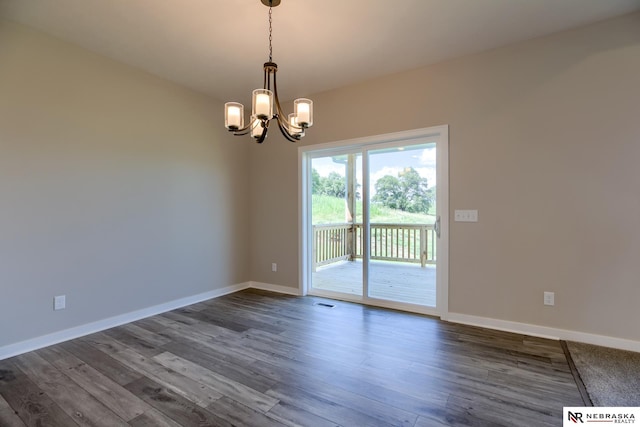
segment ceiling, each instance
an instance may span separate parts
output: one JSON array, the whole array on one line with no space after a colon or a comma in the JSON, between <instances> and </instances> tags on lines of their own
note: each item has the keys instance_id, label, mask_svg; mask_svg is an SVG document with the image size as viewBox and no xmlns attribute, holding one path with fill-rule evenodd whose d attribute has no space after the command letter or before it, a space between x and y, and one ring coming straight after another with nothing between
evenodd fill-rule
<instances>
[{"instance_id":1,"label":"ceiling","mask_svg":"<svg viewBox=\"0 0 640 427\"><path fill-rule=\"evenodd\" d=\"M383 75L410 69L552 33L640 10L640 0L282 0L281 5L273 9L273 59L279 66L280 97L284 100L332 89ZM117 60L223 100L247 101L251 90L262 86L262 64L268 60L268 8L256 0L0 0L0 17L22 23Z\"/></svg>"}]
</instances>

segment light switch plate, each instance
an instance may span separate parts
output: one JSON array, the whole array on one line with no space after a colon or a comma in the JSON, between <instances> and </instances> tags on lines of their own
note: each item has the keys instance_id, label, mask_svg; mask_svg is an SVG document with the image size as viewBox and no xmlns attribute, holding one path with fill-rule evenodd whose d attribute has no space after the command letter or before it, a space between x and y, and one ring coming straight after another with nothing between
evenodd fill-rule
<instances>
[{"instance_id":1,"label":"light switch plate","mask_svg":"<svg viewBox=\"0 0 640 427\"><path fill-rule=\"evenodd\" d=\"M476 210L455 210L454 213L454 220L457 222L478 222L478 211Z\"/></svg>"}]
</instances>

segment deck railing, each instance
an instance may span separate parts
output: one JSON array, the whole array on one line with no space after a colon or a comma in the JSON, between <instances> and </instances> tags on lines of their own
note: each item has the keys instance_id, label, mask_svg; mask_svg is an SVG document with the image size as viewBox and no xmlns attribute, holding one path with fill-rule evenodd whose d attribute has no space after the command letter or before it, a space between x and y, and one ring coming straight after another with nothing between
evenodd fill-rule
<instances>
[{"instance_id":1,"label":"deck railing","mask_svg":"<svg viewBox=\"0 0 640 427\"><path fill-rule=\"evenodd\" d=\"M314 268L320 266L347 259L353 259L350 247L352 246L353 224L331 224L327 225L313 225L313 250Z\"/></svg>"},{"instance_id":2,"label":"deck railing","mask_svg":"<svg viewBox=\"0 0 640 427\"><path fill-rule=\"evenodd\" d=\"M415 263L419 263L423 266L436 263L436 238L433 225L421 224L406 224L372 223L370 239L370 259ZM351 260L363 257L363 224L337 224L313 225L314 263L314 268L341 260Z\"/></svg>"}]
</instances>

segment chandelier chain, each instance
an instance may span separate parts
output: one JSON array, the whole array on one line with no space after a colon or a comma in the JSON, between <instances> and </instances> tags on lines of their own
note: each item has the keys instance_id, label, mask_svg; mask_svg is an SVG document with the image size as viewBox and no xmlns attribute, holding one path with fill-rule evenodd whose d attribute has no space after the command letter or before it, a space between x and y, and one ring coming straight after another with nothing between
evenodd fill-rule
<instances>
[{"instance_id":1,"label":"chandelier chain","mask_svg":"<svg viewBox=\"0 0 640 427\"><path fill-rule=\"evenodd\" d=\"M269 10L269 62L272 62L272 8L270 5Z\"/></svg>"}]
</instances>

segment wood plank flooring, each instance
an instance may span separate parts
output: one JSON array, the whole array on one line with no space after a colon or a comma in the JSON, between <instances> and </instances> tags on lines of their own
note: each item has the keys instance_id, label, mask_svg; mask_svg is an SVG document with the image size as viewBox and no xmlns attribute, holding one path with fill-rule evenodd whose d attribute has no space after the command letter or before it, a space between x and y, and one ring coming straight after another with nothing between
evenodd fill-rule
<instances>
[{"instance_id":1,"label":"wood plank flooring","mask_svg":"<svg viewBox=\"0 0 640 427\"><path fill-rule=\"evenodd\" d=\"M584 405L559 342L447 323L428 317L335 301L333 309L316 304L328 300L311 297L292 297L252 290L236 293L2 361L0 361L0 426L412 426L556 426L562 423L562 407Z\"/></svg>"}]
</instances>

